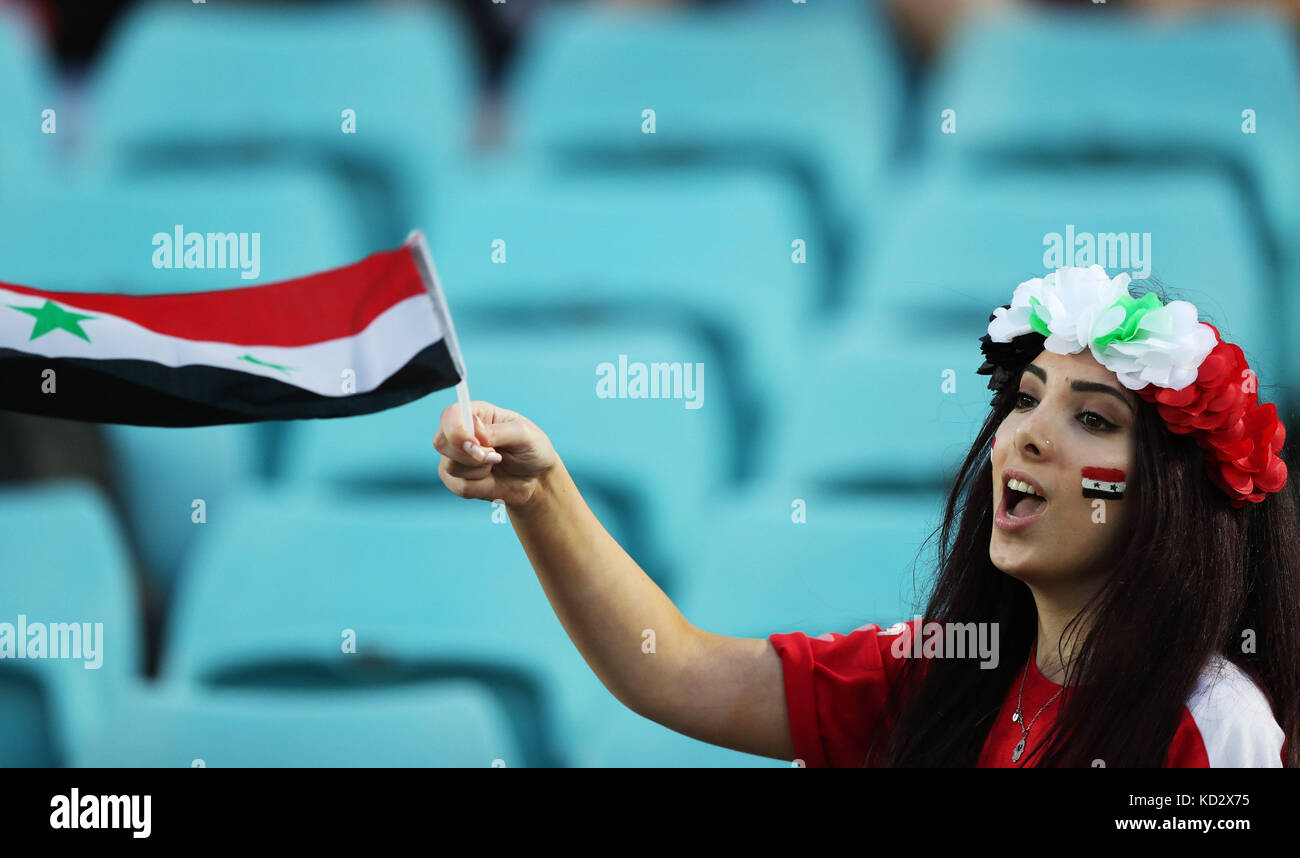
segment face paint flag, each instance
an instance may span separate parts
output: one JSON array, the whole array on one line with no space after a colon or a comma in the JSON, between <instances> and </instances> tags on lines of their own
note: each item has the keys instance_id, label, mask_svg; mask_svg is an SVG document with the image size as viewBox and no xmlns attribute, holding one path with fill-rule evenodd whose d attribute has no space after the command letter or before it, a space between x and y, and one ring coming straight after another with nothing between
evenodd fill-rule
<instances>
[{"instance_id":1,"label":"face paint flag","mask_svg":"<svg viewBox=\"0 0 1300 858\"><path fill-rule=\"evenodd\" d=\"M448 310L423 236L415 231L399 249L377 253L346 267L272 284L200 293L135 296L119 294L52 292L0 282L0 409L78 420L156 426L192 426L366 414L401 405L462 381L465 371Z\"/></svg>"},{"instance_id":2,"label":"face paint flag","mask_svg":"<svg viewBox=\"0 0 1300 858\"><path fill-rule=\"evenodd\" d=\"M1121 469L1090 467L1085 467L1081 469L1082 483L1082 493L1084 498L1122 499L1125 488L1125 472Z\"/></svg>"}]
</instances>

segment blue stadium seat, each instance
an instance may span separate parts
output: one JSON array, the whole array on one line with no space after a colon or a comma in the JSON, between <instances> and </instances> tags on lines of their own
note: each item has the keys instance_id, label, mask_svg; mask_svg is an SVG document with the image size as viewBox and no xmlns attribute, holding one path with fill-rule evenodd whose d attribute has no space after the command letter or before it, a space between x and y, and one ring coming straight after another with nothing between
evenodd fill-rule
<instances>
[{"instance_id":1,"label":"blue stadium seat","mask_svg":"<svg viewBox=\"0 0 1300 858\"><path fill-rule=\"evenodd\" d=\"M1283 315L1282 322L1285 341L1288 345L1286 351L1288 356L1286 366L1279 380L1285 387L1280 396L1274 397L1273 401L1285 399L1293 413L1300 417L1300 349L1295 346L1300 328L1300 294L1292 292L1282 308Z\"/></svg>"},{"instance_id":2,"label":"blue stadium seat","mask_svg":"<svg viewBox=\"0 0 1300 858\"><path fill-rule=\"evenodd\" d=\"M18 15L13 6L0 9L0 195L18 185L40 186L48 179L57 158L53 150L59 139L57 105L53 102L52 67L40 44L34 23ZM46 109L54 110L55 134L43 133Z\"/></svg>"},{"instance_id":3,"label":"blue stadium seat","mask_svg":"<svg viewBox=\"0 0 1300 858\"><path fill-rule=\"evenodd\" d=\"M379 690L279 693L143 688L123 699L110 713L93 743L89 744L74 764L89 767L490 767L496 761L507 766L520 766L523 758L502 705L479 684L461 680Z\"/></svg>"},{"instance_id":4,"label":"blue stadium seat","mask_svg":"<svg viewBox=\"0 0 1300 858\"><path fill-rule=\"evenodd\" d=\"M911 618L917 592L934 572L934 549L920 550L941 515L942 496L934 491L911 494L834 495L807 491L807 484L766 483L725 501L712 504L704 528L709 535L686 572L677 604L689 623L708 632L735 637L765 638L776 632L802 631L812 636L828 632L845 632L873 621L886 625ZM637 714L613 699L600 698L584 715L588 738L576 746L575 765L602 767L790 767L792 763L732 750L682 735ZM792 520L802 500L803 524Z\"/></svg>"},{"instance_id":5,"label":"blue stadium seat","mask_svg":"<svg viewBox=\"0 0 1300 858\"><path fill-rule=\"evenodd\" d=\"M619 539L663 587L672 587L671 547L689 543L707 492L730 479L738 440L730 377L700 338L642 324L558 325L511 329L459 324L457 328L467 367L471 396L517 412L534 422L548 436L584 494L603 497L635 527ZM439 457L431 445L442 409L455 400L448 393L378 414L340 420L308 421L292 426L284 474L289 481L381 486L399 483L430 485L435 493L446 492L437 474ZM629 376L634 363L681 362L684 380L686 364L703 364L700 408L691 408L683 382L680 399L601 398L597 395L598 367L606 362L608 378L618 375L620 355L627 355Z\"/></svg>"},{"instance_id":6,"label":"blue stadium seat","mask_svg":"<svg viewBox=\"0 0 1300 858\"><path fill-rule=\"evenodd\" d=\"M60 291L153 294L245 287L293 278L357 261L365 255L357 213L349 207L347 195L325 177L302 169L268 168L233 173L219 170L200 176L139 178L128 183L64 181L6 196L0 210L0 259L5 260L0 279L12 283ZM154 267L155 257L164 247L153 240L160 233L173 237L177 224L187 233L202 233L207 254L207 234L247 233L251 252L253 234L259 234L257 277L244 279L242 261L214 256L204 268Z\"/></svg>"},{"instance_id":7,"label":"blue stadium seat","mask_svg":"<svg viewBox=\"0 0 1300 858\"><path fill-rule=\"evenodd\" d=\"M946 485L952 480L990 408L992 393L987 389L988 377L975 373L982 361L978 338L984 330L974 321L967 331L904 335L880 326L847 323L807 348L801 360L802 381L787 388L771 418L773 429L764 435L761 459L767 476L806 480L818 488L846 487L858 484L905 487Z\"/></svg>"},{"instance_id":8,"label":"blue stadium seat","mask_svg":"<svg viewBox=\"0 0 1300 858\"><path fill-rule=\"evenodd\" d=\"M763 463L769 476L799 478L823 487L869 484L896 486L938 486L950 483L989 410L988 377L975 372L983 358L979 350L979 334L936 337L904 337L863 326L851 326L808 349L803 360L803 382L790 388L774 417L775 429L764 437Z\"/></svg>"},{"instance_id":9,"label":"blue stadium seat","mask_svg":"<svg viewBox=\"0 0 1300 858\"><path fill-rule=\"evenodd\" d=\"M889 228L866 246L853 269L854 299L843 323L893 330L906 338L919 332L967 337L972 350L965 366L979 366L978 341L994 308L1009 302L1017 285L1061 265L1103 263L1112 276L1126 270L1140 289L1144 273L1160 281L1178 297L1189 301L1231 341L1241 344L1265 387L1278 382L1282 356L1280 318L1268 308L1277 300L1257 230L1252 228L1239 192L1218 173L1202 169L1157 170L1134 165L1073 171L979 171L941 168L930 171L897 200ZM1077 249L1089 240L1107 249L1106 258L1050 260L1049 244L1064 244L1072 234ZM1149 257L1140 267L1132 253L1132 235L1150 234Z\"/></svg>"},{"instance_id":10,"label":"blue stadium seat","mask_svg":"<svg viewBox=\"0 0 1300 858\"><path fill-rule=\"evenodd\" d=\"M688 569L677 605L691 624L712 633L737 637L765 638L773 633L799 631L813 636L832 631L844 631L874 622L886 626L911 616L936 569L934 545L922 546L942 518L943 494L937 490L859 494L816 492L807 483L775 481L738 495L733 502L714 505L708 524L709 538Z\"/></svg>"},{"instance_id":11,"label":"blue stadium seat","mask_svg":"<svg viewBox=\"0 0 1300 858\"><path fill-rule=\"evenodd\" d=\"M902 101L902 76L884 15L871 3L853 10L774 2L763 7L664 9L612 7L600 4L555 4L544 9L513 71L508 101L518 123L514 131L521 151L588 164L594 159L685 158L782 170L804 182L833 224L855 220L892 152ZM643 110L655 110L655 133L643 133Z\"/></svg>"},{"instance_id":12,"label":"blue stadium seat","mask_svg":"<svg viewBox=\"0 0 1300 858\"><path fill-rule=\"evenodd\" d=\"M0 765L6 768L43 768L59 766L66 757L66 752L60 748L61 738L58 734L57 705L43 683L29 672L15 672L0 663L0 732ZM5 621L13 624L15 619Z\"/></svg>"},{"instance_id":13,"label":"blue stadium seat","mask_svg":"<svg viewBox=\"0 0 1300 858\"><path fill-rule=\"evenodd\" d=\"M381 685L456 675L472 675L490 681L508 705L529 765L560 762L577 716L595 696L609 694L565 633L506 517L489 504L457 498L445 490L434 496L341 497L320 492L249 493L229 502L230 514L203 532L190 569L182 578L167 634L161 674L169 685L239 687L270 689Z\"/></svg>"},{"instance_id":14,"label":"blue stadium seat","mask_svg":"<svg viewBox=\"0 0 1300 858\"><path fill-rule=\"evenodd\" d=\"M239 488L258 479L263 426L241 425L183 428L166 428L113 425L105 427L110 445L116 483L121 493L128 527L138 551L147 579L165 603L199 530L228 513L224 502Z\"/></svg>"},{"instance_id":15,"label":"blue stadium seat","mask_svg":"<svg viewBox=\"0 0 1300 858\"><path fill-rule=\"evenodd\" d=\"M441 205L459 213L431 236L432 249L455 316L482 311L495 316L509 309L539 310L573 307L602 310L636 319L681 319L702 328L757 383L765 384L789 366L794 333L814 316L830 287L824 237L806 204L788 183L768 176L681 168L670 171L639 170L604 174L554 173L534 165L514 163L469 174L450 187L451 197ZM794 262L796 240L804 242L805 262Z\"/></svg>"},{"instance_id":16,"label":"blue stadium seat","mask_svg":"<svg viewBox=\"0 0 1300 858\"><path fill-rule=\"evenodd\" d=\"M0 489L0 540L5 546L5 572L0 577L0 623L10 624L16 644L45 639L46 658L4 658L0 663L0 710L6 718L0 729L0 766L64 764L74 758L113 702L141 672L141 621L126 548L106 503L92 485L69 481ZM84 623L103 624L87 638L72 626ZM75 657L53 658L56 637L61 651ZM50 747L33 747L28 741L50 742ZM26 641L19 637L18 624L26 626Z\"/></svg>"},{"instance_id":17,"label":"blue stadium seat","mask_svg":"<svg viewBox=\"0 0 1300 858\"><path fill-rule=\"evenodd\" d=\"M588 715L592 725L584 740L576 744L572 763L575 767L596 768L789 768L792 762L745 753L699 740L674 731L650 719L641 716L611 697L608 701L600 701Z\"/></svg>"},{"instance_id":18,"label":"blue stadium seat","mask_svg":"<svg viewBox=\"0 0 1300 858\"><path fill-rule=\"evenodd\" d=\"M451 172L472 138L475 78L469 38L451 8L426 4L335 4L327 8L248 4L195 6L157 3L143 6L124 20L102 56L92 97L91 169L130 172L192 169L203 163L277 162L331 171L350 179L374 249L396 245L405 237L425 194L444 172ZM355 133L347 133L345 111L354 111Z\"/></svg>"},{"instance_id":19,"label":"blue stadium seat","mask_svg":"<svg viewBox=\"0 0 1300 858\"><path fill-rule=\"evenodd\" d=\"M1215 167L1241 182L1253 204L1251 214L1273 242L1295 244L1300 224L1300 94L1296 71L1300 64L1289 22L1260 3L1249 9L1220 7L1198 15L1144 17L1136 14L1093 14L1091 10L1043 10L1011 16L983 16L961 32L940 62L921 113L927 152L934 158L1008 163L1038 160L1063 165L1082 159L1137 160L1151 166L1201 164ZM941 112L948 109L956 111L956 133L941 133Z\"/></svg>"}]
</instances>

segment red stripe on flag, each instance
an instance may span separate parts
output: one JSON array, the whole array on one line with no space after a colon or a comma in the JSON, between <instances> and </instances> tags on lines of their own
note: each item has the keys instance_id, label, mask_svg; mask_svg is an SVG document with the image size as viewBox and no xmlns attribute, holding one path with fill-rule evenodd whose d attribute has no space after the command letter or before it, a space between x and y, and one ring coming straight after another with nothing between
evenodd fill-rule
<instances>
[{"instance_id":1,"label":"red stripe on flag","mask_svg":"<svg viewBox=\"0 0 1300 858\"><path fill-rule=\"evenodd\" d=\"M2 288L121 317L157 333L198 341L215 341L242 345L299 346L354 335L369 325L378 315L402 300L426 292L409 246L377 253L354 264L300 278L268 284L204 292L142 296L101 293L56 292L0 283Z\"/></svg>"},{"instance_id":2,"label":"red stripe on flag","mask_svg":"<svg viewBox=\"0 0 1300 858\"><path fill-rule=\"evenodd\" d=\"M1093 467L1084 467L1082 470L1082 478L1104 482L1121 482L1125 480L1125 471L1120 469Z\"/></svg>"}]
</instances>

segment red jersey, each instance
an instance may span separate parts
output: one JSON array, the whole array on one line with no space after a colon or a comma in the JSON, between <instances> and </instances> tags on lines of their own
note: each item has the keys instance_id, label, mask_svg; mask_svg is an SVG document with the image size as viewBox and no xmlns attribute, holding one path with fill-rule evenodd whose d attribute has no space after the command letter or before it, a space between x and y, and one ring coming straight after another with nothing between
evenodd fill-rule
<instances>
[{"instance_id":1,"label":"red jersey","mask_svg":"<svg viewBox=\"0 0 1300 858\"><path fill-rule=\"evenodd\" d=\"M874 623L845 634L829 633L811 638L802 633L773 634L769 639L782 659L786 700L795 755L809 767L861 767L865 758L869 736L883 712L887 691L897 679L905 658L894 654L912 650L899 636L914 636L918 620L883 629ZM1216 655L1206 666L1184 706L1181 720L1166 757L1165 767L1282 767L1286 754L1285 736L1263 692L1239 667ZM1042 755L1044 741L1064 698L1071 692L1041 675L1031 652L1027 674L1020 670L985 742L978 763L979 767L1033 767ZM1011 758L1024 733L1013 719L1022 675L1024 679L1022 714L1031 731L1018 763Z\"/></svg>"}]
</instances>

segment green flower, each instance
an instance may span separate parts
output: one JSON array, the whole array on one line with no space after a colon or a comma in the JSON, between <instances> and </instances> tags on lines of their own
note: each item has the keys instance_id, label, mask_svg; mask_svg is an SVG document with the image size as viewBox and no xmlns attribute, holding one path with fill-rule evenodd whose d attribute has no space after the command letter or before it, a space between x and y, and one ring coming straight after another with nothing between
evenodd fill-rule
<instances>
[{"instance_id":1,"label":"green flower","mask_svg":"<svg viewBox=\"0 0 1300 858\"><path fill-rule=\"evenodd\" d=\"M1051 335L1051 331L1048 325L1042 318L1039 313L1042 305L1038 298L1030 296L1029 301L1031 308L1029 315L1029 323L1034 331L1046 337Z\"/></svg>"},{"instance_id":2,"label":"green flower","mask_svg":"<svg viewBox=\"0 0 1300 858\"><path fill-rule=\"evenodd\" d=\"M1141 320L1146 314L1163 306L1155 293L1147 292L1139 300L1127 295L1120 296L1107 310L1109 311L1117 307L1123 309L1125 316L1123 321L1109 333L1095 338L1092 345L1099 351L1103 350L1112 342L1130 342L1138 338L1138 327Z\"/></svg>"}]
</instances>

